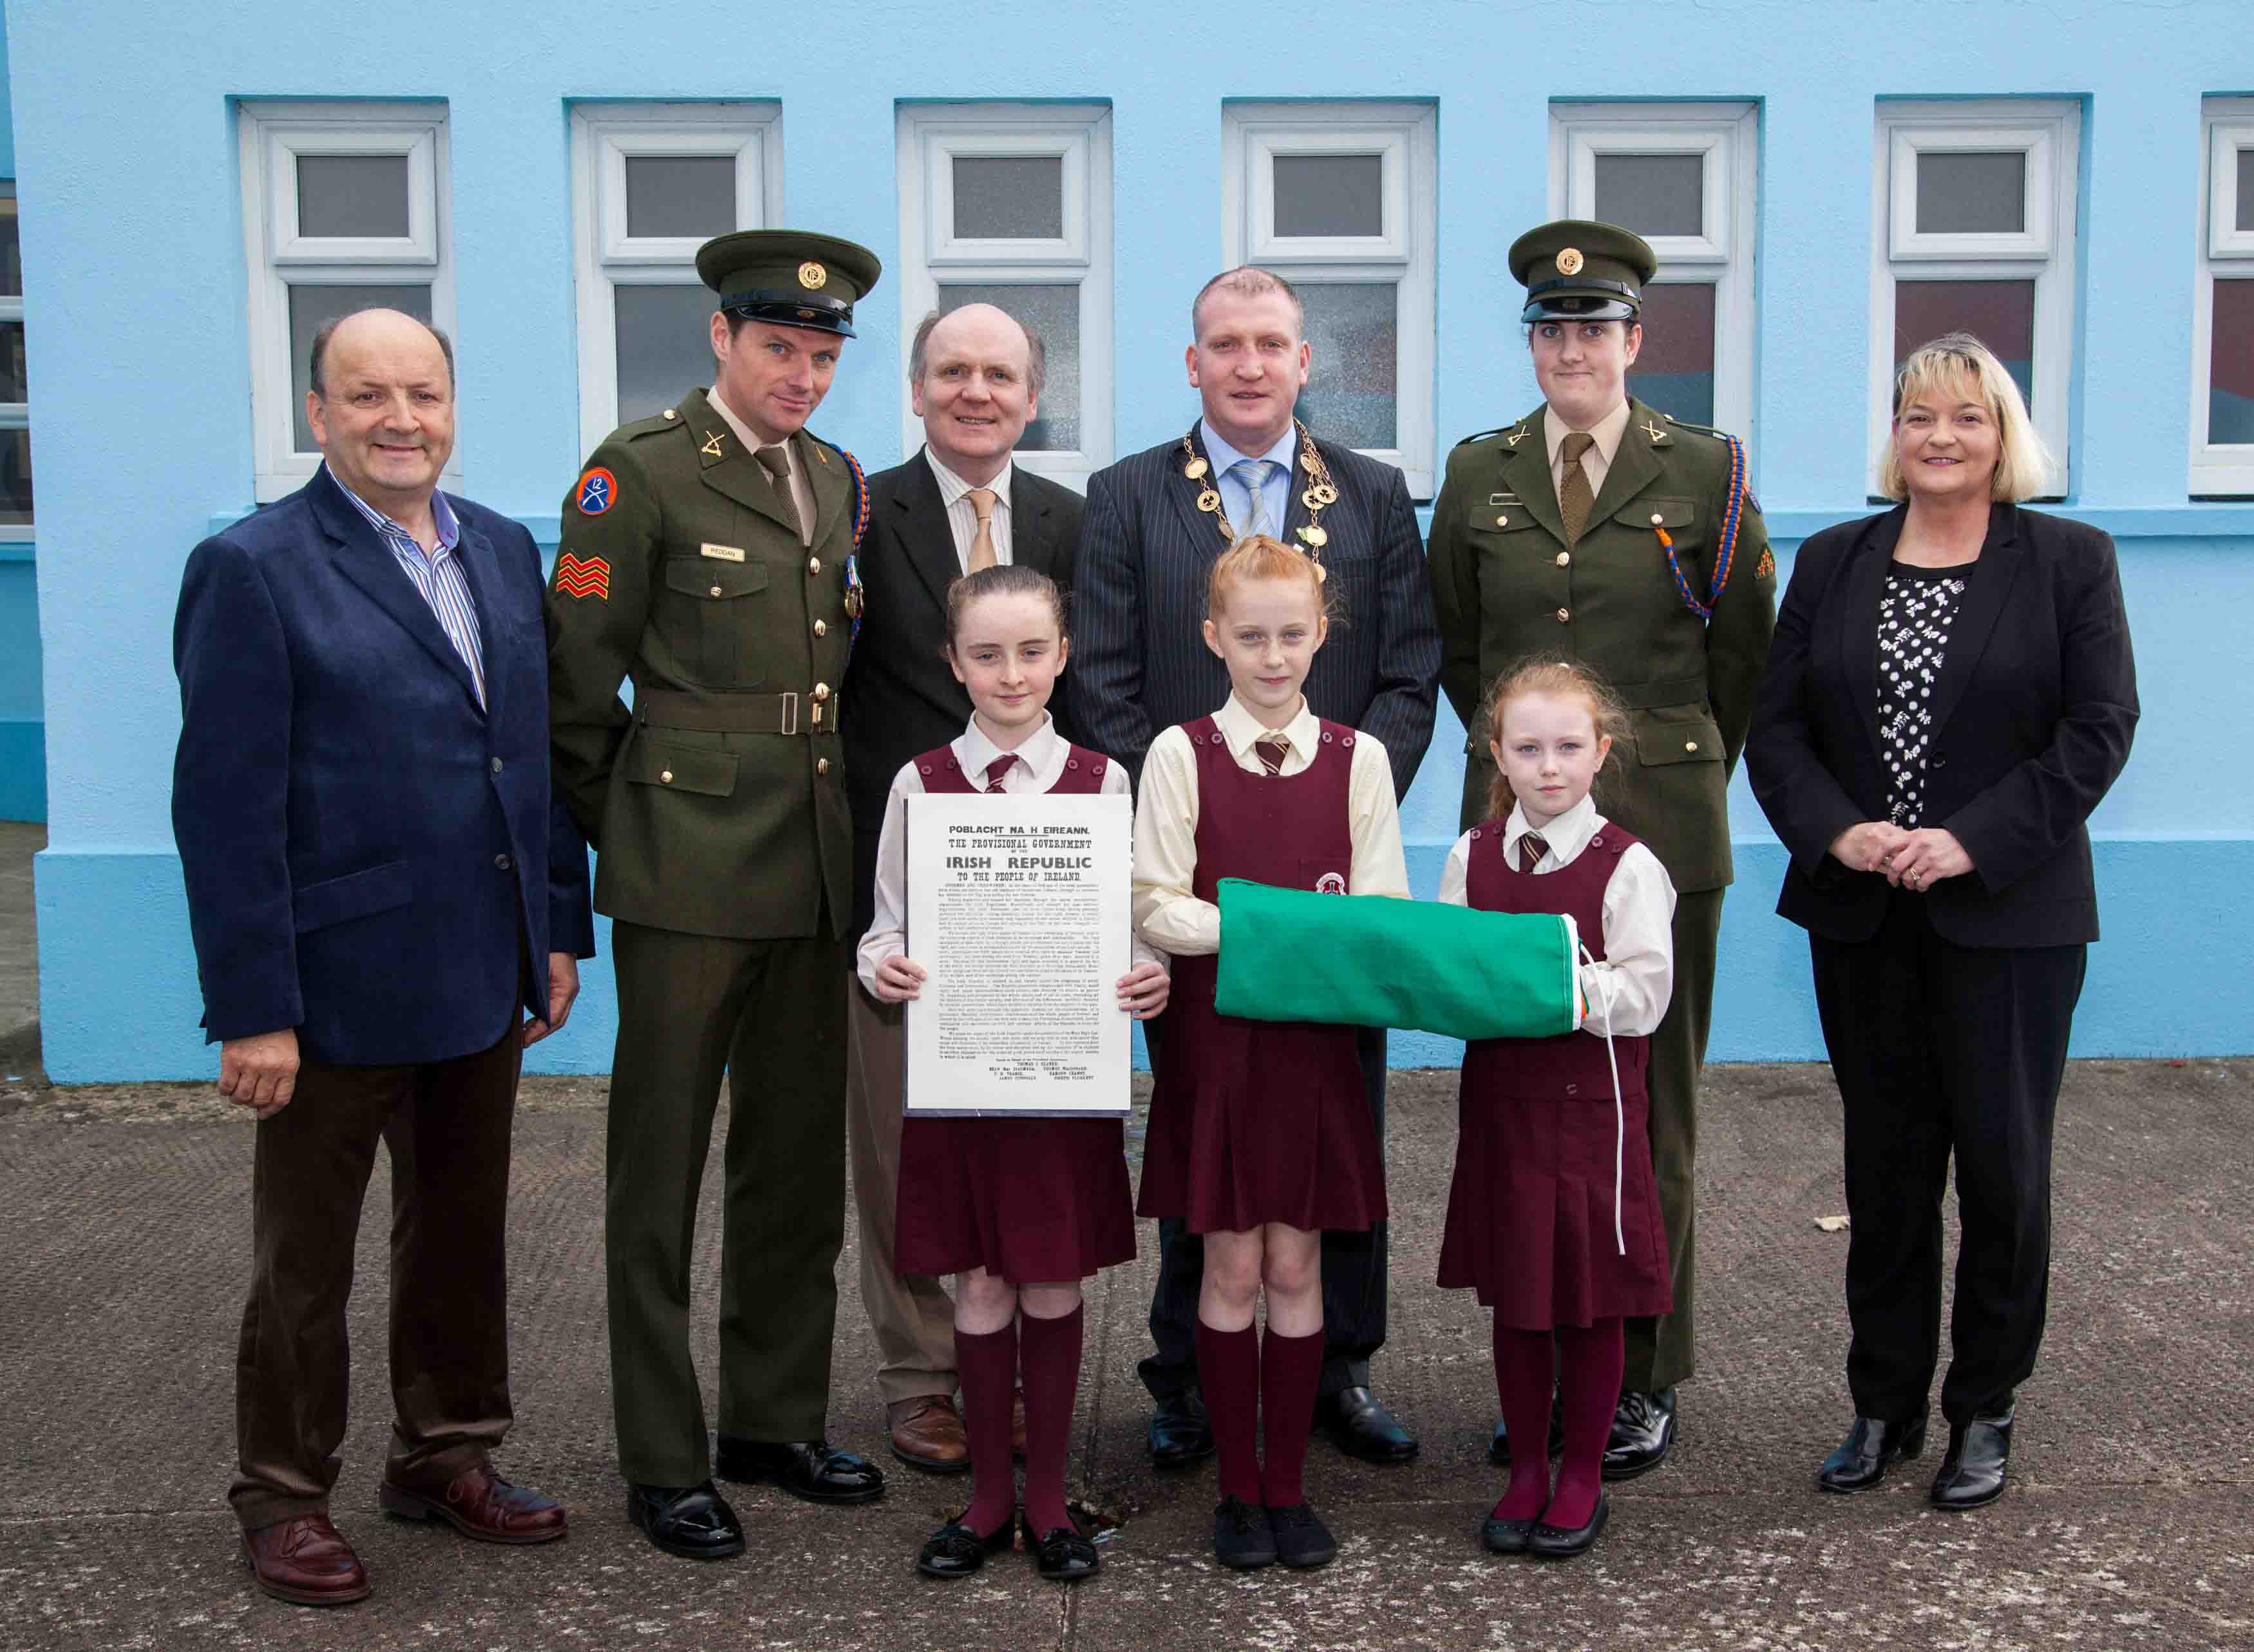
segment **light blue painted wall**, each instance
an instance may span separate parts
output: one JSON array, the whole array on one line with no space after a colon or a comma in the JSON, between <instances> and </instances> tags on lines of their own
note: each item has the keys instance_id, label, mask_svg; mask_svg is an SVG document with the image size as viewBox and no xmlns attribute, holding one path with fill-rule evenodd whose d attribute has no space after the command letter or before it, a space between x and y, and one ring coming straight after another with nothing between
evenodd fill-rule
<instances>
[{"instance_id":1,"label":"light blue painted wall","mask_svg":"<svg viewBox=\"0 0 2254 1652\"><path fill-rule=\"evenodd\" d=\"M32 544L0 544L0 820L36 821L45 818L46 778L36 578ZM4 28L0 26L0 178L13 178L14 158L7 42Z\"/></svg>"},{"instance_id":2,"label":"light blue painted wall","mask_svg":"<svg viewBox=\"0 0 2254 1652\"><path fill-rule=\"evenodd\" d=\"M716 25L710 6L650 0L626 11L568 0L528 17L475 4L418 16L412 50L397 49L395 18L261 0L141 10L130 54L55 4L10 0L13 49L40 69L15 86L41 438L42 609L52 845L38 869L49 1068L64 1081L206 1072L165 794L178 711L166 644L179 566L213 516L248 508L251 472L245 305L232 97L320 95L449 100L463 377L460 460L468 493L553 535L556 501L578 458L566 131L571 98L778 97L783 104L787 220L854 237L896 262L895 101L982 97L1109 99L1114 110L1116 424L1122 452L1178 431L1194 408L1180 369L1185 299L1219 261L1220 108L1228 97L1432 98L1439 108L1438 427L1446 439L1511 418L1535 401L1502 255L1517 232L1546 216L1548 105L1552 98L1750 97L1762 102L1755 484L1781 539L1862 511L1872 103L1882 96L2035 94L2086 99L2074 512L2118 533L2145 666L2146 718L2135 763L2097 819L2108 930L2077 1031L2084 1053L2244 1050L2254 1045L2254 973L2227 969L2188 995L2152 943L2242 935L2254 856L2254 707L2236 665L2254 597L2254 507L2188 507L2184 499L2200 96L2254 88L2254 40L2241 3L1988 4L1940 51L1898 6L1741 0L1676 8L1564 0L1539 10L1347 0L1262 37L1256 55L1215 52L1172 15L1121 4L866 4L821 37L774 46ZM1740 788L1740 882L1729 906L1715 1055L1817 1055L1798 939L1768 916L1781 864ZM818 426L878 466L898 458L898 310L880 287ZM1426 885L1452 834L1461 733L1445 726L1406 813ZM601 1068L612 1028L607 964L596 963L578 1019L538 1064ZM163 341L163 413L151 422L150 354L119 346L124 314Z\"/></svg>"}]
</instances>

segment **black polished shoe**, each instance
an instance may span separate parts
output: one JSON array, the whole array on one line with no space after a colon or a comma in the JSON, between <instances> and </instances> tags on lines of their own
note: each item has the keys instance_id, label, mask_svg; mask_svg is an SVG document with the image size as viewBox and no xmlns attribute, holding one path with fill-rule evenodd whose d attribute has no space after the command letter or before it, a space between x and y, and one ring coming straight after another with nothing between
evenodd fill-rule
<instances>
[{"instance_id":1,"label":"black polished shoe","mask_svg":"<svg viewBox=\"0 0 2254 1652\"><path fill-rule=\"evenodd\" d=\"M921 1546L916 1563L919 1572L934 1578L950 1578L968 1576L980 1569L988 1556L1011 1547L1017 1527L1017 1518L1014 1512L992 1533L983 1536L959 1522L950 1521L938 1529Z\"/></svg>"},{"instance_id":2,"label":"black polished shoe","mask_svg":"<svg viewBox=\"0 0 2254 1652\"><path fill-rule=\"evenodd\" d=\"M1497 1466L1508 1466L1511 1460L1511 1450L1505 1423L1499 1416L1488 1450L1488 1461ZM1563 1452L1563 1425L1561 1403L1553 1396L1548 1433L1548 1455L1554 1460Z\"/></svg>"},{"instance_id":3,"label":"black polished shoe","mask_svg":"<svg viewBox=\"0 0 2254 1652\"><path fill-rule=\"evenodd\" d=\"M1661 1466L1670 1451L1676 1424L1676 1393L1672 1387L1655 1392L1626 1391L1618 1402L1601 1468L1602 1480L1610 1482L1633 1479Z\"/></svg>"},{"instance_id":4,"label":"black polished shoe","mask_svg":"<svg viewBox=\"0 0 2254 1652\"><path fill-rule=\"evenodd\" d=\"M1337 1544L1332 1533L1308 1503L1269 1507L1268 1515L1277 1557L1284 1566L1298 1569L1312 1569L1328 1564L1337 1556Z\"/></svg>"},{"instance_id":5,"label":"black polished shoe","mask_svg":"<svg viewBox=\"0 0 2254 1652\"><path fill-rule=\"evenodd\" d=\"M1568 1530L1549 1524L1546 1518L1534 1526L1528 1540L1527 1553L1544 1559L1564 1559L1577 1557L1589 1549L1608 1520L1609 1495L1600 1491L1588 1522L1581 1527Z\"/></svg>"},{"instance_id":6,"label":"black polished shoe","mask_svg":"<svg viewBox=\"0 0 2254 1652\"><path fill-rule=\"evenodd\" d=\"M1376 1401L1368 1388L1356 1385L1319 1398L1314 1416L1314 1429L1326 1434L1345 1453L1358 1460L1381 1465L1405 1463L1418 1455L1419 1443L1382 1404Z\"/></svg>"},{"instance_id":7,"label":"black polished shoe","mask_svg":"<svg viewBox=\"0 0 2254 1652\"><path fill-rule=\"evenodd\" d=\"M826 1504L853 1504L874 1500L885 1492L884 1472L864 1459L835 1447L824 1439L798 1442L760 1442L723 1435L719 1437L716 1469L720 1478L740 1482L772 1482L804 1501Z\"/></svg>"},{"instance_id":8,"label":"black polished shoe","mask_svg":"<svg viewBox=\"0 0 2254 1652\"><path fill-rule=\"evenodd\" d=\"M1482 1523L1481 1538L1484 1547L1491 1552L1505 1555L1522 1554L1528 1551L1531 1534L1538 1522L1532 1518L1502 1519L1491 1513Z\"/></svg>"},{"instance_id":9,"label":"black polished shoe","mask_svg":"<svg viewBox=\"0 0 2254 1652\"><path fill-rule=\"evenodd\" d=\"M1232 1497L1225 1497L1216 1508L1214 1523L1214 1550L1216 1559L1223 1565L1240 1571L1264 1567L1278 1560L1278 1545L1266 1508Z\"/></svg>"},{"instance_id":10,"label":"black polished shoe","mask_svg":"<svg viewBox=\"0 0 2254 1652\"><path fill-rule=\"evenodd\" d=\"M1157 1398L1148 1427L1148 1445L1153 1466L1160 1469L1180 1469L1213 1455L1215 1448L1209 1421L1200 1394L1194 1389Z\"/></svg>"},{"instance_id":11,"label":"black polished shoe","mask_svg":"<svg viewBox=\"0 0 2254 1652\"><path fill-rule=\"evenodd\" d=\"M1100 1569L1100 1557L1095 1544L1069 1523L1037 1535L1026 1527L1038 1575L1045 1579L1064 1582L1075 1582L1095 1575Z\"/></svg>"},{"instance_id":12,"label":"black polished shoe","mask_svg":"<svg viewBox=\"0 0 2254 1652\"><path fill-rule=\"evenodd\" d=\"M1914 1460L1923 1451L1927 1421L1923 1415L1908 1423L1891 1423L1858 1414L1847 1438L1825 1459L1816 1477L1820 1490L1850 1494L1879 1484L1891 1463Z\"/></svg>"},{"instance_id":13,"label":"black polished shoe","mask_svg":"<svg viewBox=\"0 0 2254 1652\"><path fill-rule=\"evenodd\" d=\"M1930 1489L1929 1499L1936 1507L1950 1511L1969 1510L1995 1501L2005 1488L2015 1408L2010 1406L1992 1416L1977 1416L1963 1425L1952 1425L1950 1445Z\"/></svg>"},{"instance_id":14,"label":"black polished shoe","mask_svg":"<svg viewBox=\"0 0 2254 1652\"><path fill-rule=\"evenodd\" d=\"M712 1560L739 1557L746 1548L741 1525L732 1509L709 1480L693 1488L669 1488L629 1483L626 1510L631 1525L643 1531L654 1546L667 1553L694 1559Z\"/></svg>"}]
</instances>

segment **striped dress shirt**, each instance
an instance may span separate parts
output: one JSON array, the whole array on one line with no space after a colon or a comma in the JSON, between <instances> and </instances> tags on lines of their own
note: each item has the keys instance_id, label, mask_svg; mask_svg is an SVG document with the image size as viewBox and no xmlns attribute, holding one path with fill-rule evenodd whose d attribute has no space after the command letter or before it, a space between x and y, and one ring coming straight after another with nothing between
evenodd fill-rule
<instances>
[{"instance_id":1,"label":"striped dress shirt","mask_svg":"<svg viewBox=\"0 0 2254 1652\"><path fill-rule=\"evenodd\" d=\"M475 606L458 556L459 523L442 491L432 493L432 513L438 543L434 550L426 553L410 532L352 492L331 469L329 476L377 533L430 608L470 673L480 710L486 707L486 693L482 649Z\"/></svg>"}]
</instances>

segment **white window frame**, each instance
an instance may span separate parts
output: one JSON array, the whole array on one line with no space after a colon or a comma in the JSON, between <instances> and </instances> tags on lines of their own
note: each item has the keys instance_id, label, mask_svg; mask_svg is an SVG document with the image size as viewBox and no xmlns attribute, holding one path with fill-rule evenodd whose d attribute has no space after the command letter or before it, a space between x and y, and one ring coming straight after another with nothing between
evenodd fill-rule
<instances>
[{"instance_id":1,"label":"white window frame","mask_svg":"<svg viewBox=\"0 0 2254 1652\"><path fill-rule=\"evenodd\" d=\"M903 452L914 452L925 440L906 384L907 352L922 318L937 306L941 284L1060 285L1077 289L1080 312L1080 447L1018 453L1015 463L1082 492L1089 475L1113 458L1112 130L1110 104L983 103L901 105L898 116L897 142L900 219L900 400ZM1051 156L1061 161L1063 234L1054 238L962 238L954 234L953 162L956 158Z\"/></svg>"},{"instance_id":2,"label":"white window frame","mask_svg":"<svg viewBox=\"0 0 2254 1652\"><path fill-rule=\"evenodd\" d=\"M1754 437L1759 113L1751 102L1654 102L1627 103L1558 103L1551 105L1550 206L1553 218L1595 219L1595 166L1600 155L1695 154L1703 157L1702 235L1646 237L1660 263L1651 284L1707 284L1715 288L1713 417L1715 427L1750 439Z\"/></svg>"},{"instance_id":3,"label":"white window frame","mask_svg":"<svg viewBox=\"0 0 2254 1652\"><path fill-rule=\"evenodd\" d=\"M19 402L0 402L0 430L29 430L32 420L29 401ZM35 490L33 522L22 524L0 524L0 543L30 543L36 539L36 494ZM24 300L20 295L0 295L0 323L24 323ZM0 188L9 199L17 199L17 186L14 178L0 179ZM21 233L21 202L18 200L19 247Z\"/></svg>"},{"instance_id":4,"label":"white window frame","mask_svg":"<svg viewBox=\"0 0 2254 1652\"><path fill-rule=\"evenodd\" d=\"M255 500L268 503L303 486L318 468L321 455L296 449L289 309L290 288L429 281L433 324L452 333L456 321L451 241L448 111L444 102L245 102L239 105L238 130L247 270L255 463ZM405 237L313 239L298 234L296 160L301 155L397 154L408 159L410 225ZM459 472L452 459L441 480L458 487Z\"/></svg>"},{"instance_id":5,"label":"white window frame","mask_svg":"<svg viewBox=\"0 0 2254 1652\"><path fill-rule=\"evenodd\" d=\"M1265 101L1223 104L1222 200L1223 265L1256 264L1299 285L1384 282L1396 290L1396 443L1390 449L1362 451L1403 471L1412 497L1429 500L1436 486L1436 392L1437 108L1432 103ZM1382 165L1382 233L1376 236L1279 237L1274 234L1273 159L1293 153L1376 155ZM1318 359L1312 369L1319 383L1325 364Z\"/></svg>"},{"instance_id":6,"label":"white window frame","mask_svg":"<svg viewBox=\"0 0 2254 1652\"><path fill-rule=\"evenodd\" d=\"M2205 211L2200 234L2194 293L2191 417L2192 447L2188 490L2192 495L2254 495L2254 444L2217 444L2208 440L2215 283L2218 276L2254 280L2254 231L2236 228L2236 150L2254 147L2254 97L2205 99L2202 105L2202 197Z\"/></svg>"},{"instance_id":7,"label":"white window frame","mask_svg":"<svg viewBox=\"0 0 2254 1652\"><path fill-rule=\"evenodd\" d=\"M654 155L734 157L738 228L760 229L782 218L782 136L780 103L763 101L688 103L578 103L570 111L570 138L582 452L592 451L619 424L616 290L621 285L702 285L693 258L706 237L633 237L627 232L626 166L628 157Z\"/></svg>"},{"instance_id":8,"label":"white window frame","mask_svg":"<svg viewBox=\"0 0 2254 1652\"><path fill-rule=\"evenodd\" d=\"M2054 458L2039 492L2046 497L2064 497L2069 482L2070 389L2076 365L2077 205L2081 108L2075 101L1998 98L1992 100L1932 102L1882 100L1877 107L1872 190L1872 281L1868 430L1874 492L1878 455L1890 431L1896 286L1899 278L2034 282L2033 424ZM2022 231L2016 234L1921 234L1915 228L1916 158L1922 152L2020 150L2026 156Z\"/></svg>"}]
</instances>

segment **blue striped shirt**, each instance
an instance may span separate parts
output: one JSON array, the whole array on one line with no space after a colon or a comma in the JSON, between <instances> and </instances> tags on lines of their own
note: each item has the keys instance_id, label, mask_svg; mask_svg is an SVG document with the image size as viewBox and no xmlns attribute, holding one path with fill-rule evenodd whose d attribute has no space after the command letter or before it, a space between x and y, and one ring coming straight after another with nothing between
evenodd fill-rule
<instances>
[{"instance_id":1,"label":"blue striped shirt","mask_svg":"<svg viewBox=\"0 0 2254 1652\"><path fill-rule=\"evenodd\" d=\"M442 492L433 491L431 505L438 546L428 554L409 531L354 494L331 469L330 477L375 530L435 614L456 651L470 671L480 707L485 709L486 696L481 645L474 603L457 553L460 525Z\"/></svg>"}]
</instances>

